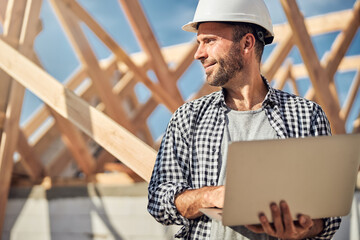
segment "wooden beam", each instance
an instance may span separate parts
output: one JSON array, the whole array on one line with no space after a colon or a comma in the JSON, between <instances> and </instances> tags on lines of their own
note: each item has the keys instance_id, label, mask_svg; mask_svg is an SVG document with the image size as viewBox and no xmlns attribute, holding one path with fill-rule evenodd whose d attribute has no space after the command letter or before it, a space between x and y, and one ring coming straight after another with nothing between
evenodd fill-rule
<instances>
[{"instance_id":1,"label":"wooden beam","mask_svg":"<svg viewBox=\"0 0 360 240\"><path fill-rule=\"evenodd\" d=\"M22 23L26 5L26 1L21 1L18 3L14 0L10 0L6 6L5 17L3 28L3 39L8 42L11 43L12 47L17 48L18 44L18 40L20 36L21 32ZM11 78L4 72L0 70L0 112L5 113L10 91L11 82ZM1 133L2 128L0 132Z\"/></svg>"},{"instance_id":2,"label":"wooden beam","mask_svg":"<svg viewBox=\"0 0 360 240\"><path fill-rule=\"evenodd\" d=\"M216 91L218 91L222 88L218 87L210 86L209 84L205 82L198 92L191 97L190 99L192 100L196 99L213 92Z\"/></svg>"},{"instance_id":3,"label":"wooden beam","mask_svg":"<svg viewBox=\"0 0 360 240\"><path fill-rule=\"evenodd\" d=\"M29 120L24 123L23 130L24 132L27 137L31 136L43 123L50 115L48 109L49 108L44 105L43 105L37 109L35 113L32 114ZM70 78L66 80L65 86L71 90L75 90L87 76L87 73L84 68L81 67L74 72Z\"/></svg>"},{"instance_id":4,"label":"wooden beam","mask_svg":"<svg viewBox=\"0 0 360 240\"><path fill-rule=\"evenodd\" d=\"M105 163L104 168L105 171L113 171L122 173L126 173L134 182L142 182L143 180L142 178L135 173L125 165L121 163Z\"/></svg>"},{"instance_id":5,"label":"wooden beam","mask_svg":"<svg viewBox=\"0 0 360 240\"><path fill-rule=\"evenodd\" d=\"M275 74L288 55L292 48L294 44L294 41L293 34L290 30L285 33L284 38L276 47L272 52L267 61L262 65L261 69L264 75L267 79L270 82L273 78Z\"/></svg>"},{"instance_id":6,"label":"wooden beam","mask_svg":"<svg viewBox=\"0 0 360 240\"><path fill-rule=\"evenodd\" d=\"M0 130L3 129L4 124L5 120L5 113L4 112L0 112Z\"/></svg>"},{"instance_id":7,"label":"wooden beam","mask_svg":"<svg viewBox=\"0 0 360 240\"><path fill-rule=\"evenodd\" d=\"M1 233L2 231L5 215L8 194L10 186L11 177L13 166L13 155L17 146L19 130L19 124L22 106L25 90L21 84L6 77L6 79L2 79L2 81L11 81L11 86L6 111L6 117L3 131L1 136L0 151L0 231ZM38 9L41 5L41 0L27 1L15 0L8 2L5 22L4 25L4 36L12 42L14 42L13 47L17 48L19 42L22 44L21 52L25 54L30 53L26 49L27 44L32 44L34 40L30 37L36 37L30 33L32 29L33 24L36 24L39 16L31 12L39 13ZM14 41L13 37L18 40L20 37L20 41Z\"/></svg>"},{"instance_id":8,"label":"wooden beam","mask_svg":"<svg viewBox=\"0 0 360 240\"><path fill-rule=\"evenodd\" d=\"M89 151L80 131L72 124L66 119L54 111L49 109L56 121L56 124L59 129L61 133L62 138L65 144L72 154L79 167L87 176L91 176L95 170L95 161Z\"/></svg>"},{"instance_id":9,"label":"wooden beam","mask_svg":"<svg viewBox=\"0 0 360 240\"><path fill-rule=\"evenodd\" d=\"M356 74L349 91L345 102L343 108L341 109L340 116L346 121L348 118L349 114L354 102L360 87L360 68L359 68Z\"/></svg>"},{"instance_id":10,"label":"wooden beam","mask_svg":"<svg viewBox=\"0 0 360 240\"><path fill-rule=\"evenodd\" d=\"M353 125L353 129L352 133L360 133L360 116L354 121Z\"/></svg>"},{"instance_id":11,"label":"wooden beam","mask_svg":"<svg viewBox=\"0 0 360 240\"><path fill-rule=\"evenodd\" d=\"M326 55L326 56L322 62L322 64L325 68L331 82L331 84L334 84L333 81L334 76L342 59L343 59L355 35L360 24L360 2L356 1L354 5L354 9L350 15L343 30L337 37L333 43L331 49L330 53ZM306 98L312 100L315 96L315 92L311 87L306 94Z\"/></svg>"},{"instance_id":12,"label":"wooden beam","mask_svg":"<svg viewBox=\"0 0 360 240\"><path fill-rule=\"evenodd\" d=\"M47 120L50 115L49 114L48 108L43 105L37 109L31 116L31 118L27 121L25 123L23 127L22 128L24 133L26 137L30 137L44 122L46 120Z\"/></svg>"},{"instance_id":13,"label":"wooden beam","mask_svg":"<svg viewBox=\"0 0 360 240\"><path fill-rule=\"evenodd\" d=\"M338 71L355 71L357 70L359 65L360 65L360 56L347 56L343 58L338 68ZM292 72L294 78L296 79L308 77L308 72L305 65L303 64L295 64L297 65L293 65ZM275 79L280 78L278 77L284 73L282 72L287 71L285 67L280 67L278 71L276 73L274 77Z\"/></svg>"},{"instance_id":14,"label":"wooden beam","mask_svg":"<svg viewBox=\"0 0 360 240\"><path fill-rule=\"evenodd\" d=\"M198 44L195 42L194 41L184 53L182 53L182 57L176 67L173 71L173 75L176 80L178 80L184 73L194 61L194 55L198 47Z\"/></svg>"},{"instance_id":15,"label":"wooden beam","mask_svg":"<svg viewBox=\"0 0 360 240\"><path fill-rule=\"evenodd\" d=\"M166 62L160 50L160 48L151 28L148 20L138 0L120 0L124 11L128 18L133 30L135 33L142 47L146 53L148 58L157 77L160 83L164 88L165 90L169 92L176 101L178 105L182 105L184 101L177 87L176 82L176 78L172 75Z\"/></svg>"},{"instance_id":16,"label":"wooden beam","mask_svg":"<svg viewBox=\"0 0 360 240\"><path fill-rule=\"evenodd\" d=\"M24 93L24 88L17 82L13 81L12 84L10 93L8 106L6 112L6 117L4 127L2 134L0 146L0 233L3 226L5 215L8 194L10 186L12 172L13 166L13 155L15 151L17 145L19 128L19 117L21 113L21 110Z\"/></svg>"},{"instance_id":17,"label":"wooden beam","mask_svg":"<svg viewBox=\"0 0 360 240\"><path fill-rule=\"evenodd\" d=\"M293 75L292 73L292 69L293 68L289 69L289 78L291 81L293 87L293 91L295 95L300 96L299 90L297 85L296 80Z\"/></svg>"},{"instance_id":18,"label":"wooden beam","mask_svg":"<svg viewBox=\"0 0 360 240\"><path fill-rule=\"evenodd\" d=\"M0 22L3 26L5 18L5 13L8 0L0 0Z\"/></svg>"},{"instance_id":19,"label":"wooden beam","mask_svg":"<svg viewBox=\"0 0 360 240\"><path fill-rule=\"evenodd\" d=\"M111 51L115 54L119 61L123 61L130 70L134 72L138 80L142 81L147 88L152 92L154 96L158 101L162 103L173 113L180 105L172 97L167 91L157 84L156 84L140 69L136 65L132 60L120 46L114 41L110 35L106 33L102 27L75 1L71 0L65 0L67 5L76 15L81 20L88 25L88 26Z\"/></svg>"},{"instance_id":20,"label":"wooden beam","mask_svg":"<svg viewBox=\"0 0 360 240\"><path fill-rule=\"evenodd\" d=\"M153 97L150 97L148 101L139 108L136 110L134 118L134 125L138 127L142 125L143 125L146 120L158 105L158 104Z\"/></svg>"},{"instance_id":21,"label":"wooden beam","mask_svg":"<svg viewBox=\"0 0 360 240\"><path fill-rule=\"evenodd\" d=\"M116 157L115 157L107 151L105 150L107 149L102 149L98 150L100 151L97 157L96 164L96 171L97 173L104 172L104 166L106 163L113 162L116 160Z\"/></svg>"},{"instance_id":22,"label":"wooden beam","mask_svg":"<svg viewBox=\"0 0 360 240\"><path fill-rule=\"evenodd\" d=\"M31 146L30 146L24 133L20 129L19 133L17 146L17 150L21 156L22 157L21 162L30 177L33 181L37 181L41 179L44 175L44 167L41 162L37 155L34 152Z\"/></svg>"},{"instance_id":23,"label":"wooden beam","mask_svg":"<svg viewBox=\"0 0 360 240\"><path fill-rule=\"evenodd\" d=\"M351 18L351 14L352 10L345 10L343 11L333 12L322 15L306 18L305 21L306 28L308 29L309 34L313 36L330 32L338 31L342 29L346 26L346 22ZM290 30L290 27L288 23L280 24L274 26L274 36L275 34L274 42L282 41L284 37L284 33Z\"/></svg>"},{"instance_id":24,"label":"wooden beam","mask_svg":"<svg viewBox=\"0 0 360 240\"><path fill-rule=\"evenodd\" d=\"M282 72L285 73L280 77L276 79L276 84L275 82L274 88L276 88L282 90L284 87L286 83L286 82L289 78L292 66L291 61L287 61L286 64L286 71Z\"/></svg>"},{"instance_id":25,"label":"wooden beam","mask_svg":"<svg viewBox=\"0 0 360 240\"><path fill-rule=\"evenodd\" d=\"M109 79L106 79L104 73L100 67L97 59L85 35L79 25L76 18L71 11L69 11L68 5L64 4L64 2L60 1L51 0L52 5L60 20L67 34L79 57L81 62L86 68L89 75L100 98L106 107L106 111L109 116L132 132L135 131L131 123L127 117L120 103L117 99L112 92L110 83Z\"/></svg>"},{"instance_id":26,"label":"wooden beam","mask_svg":"<svg viewBox=\"0 0 360 240\"><path fill-rule=\"evenodd\" d=\"M40 68L13 49L4 41L0 40L0 67L25 87L31 91L58 113L69 120L80 129L95 141L133 170L146 181L150 180L151 174L155 161L156 153L152 148L145 144L105 115L89 105L75 94L66 88L55 79Z\"/></svg>"},{"instance_id":27,"label":"wooden beam","mask_svg":"<svg viewBox=\"0 0 360 240\"><path fill-rule=\"evenodd\" d=\"M143 125L138 129L138 137L139 135L141 136L140 138L149 145L153 147L154 145L154 140L151 133L147 123L146 120Z\"/></svg>"},{"instance_id":28,"label":"wooden beam","mask_svg":"<svg viewBox=\"0 0 360 240\"><path fill-rule=\"evenodd\" d=\"M304 23L304 19L299 10L295 0L280 0L290 25L293 31L295 40L308 71L313 86L317 94L320 103L327 115L332 126L332 129L335 134L345 133L345 126L344 121L339 117L340 107L337 98L335 86L329 84L330 82L329 78L325 70L321 65Z\"/></svg>"},{"instance_id":29,"label":"wooden beam","mask_svg":"<svg viewBox=\"0 0 360 240\"><path fill-rule=\"evenodd\" d=\"M41 132L38 133L36 139L31 139L34 141L30 142L30 143L33 148L36 155L38 156L42 156L45 151L49 149L49 145L57 139L58 139L60 135L58 129L56 128L55 121L53 118L51 122L49 125L42 127Z\"/></svg>"},{"instance_id":30,"label":"wooden beam","mask_svg":"<svg viewBox=\"0 0 360 240\"><path fill-rule=\"evenodd\" d=\"M46 165L46 172L47 176L51 177L51 178L55 177L59 177L60 175L72 161L72 156L68 149L64 147L51 161L50 163Z\"/></svg>"}]
</instances>

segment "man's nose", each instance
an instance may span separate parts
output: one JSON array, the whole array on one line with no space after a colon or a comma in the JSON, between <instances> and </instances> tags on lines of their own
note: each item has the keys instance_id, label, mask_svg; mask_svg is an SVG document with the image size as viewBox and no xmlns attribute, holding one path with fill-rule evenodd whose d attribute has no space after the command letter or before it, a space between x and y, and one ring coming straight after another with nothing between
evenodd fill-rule
<instances>
[{"instance_id":1,"label":"man's nose","mask_svg":"<svg viewBox=\"0 0 360 240\"><path fill-rule=\"evenodd\" d=\"M194 55L194 59L199 60L201 60L207 58L207 54L205 49L203 45L201 44L199 44L197 49Z\"/></svg>"}]
</instances>

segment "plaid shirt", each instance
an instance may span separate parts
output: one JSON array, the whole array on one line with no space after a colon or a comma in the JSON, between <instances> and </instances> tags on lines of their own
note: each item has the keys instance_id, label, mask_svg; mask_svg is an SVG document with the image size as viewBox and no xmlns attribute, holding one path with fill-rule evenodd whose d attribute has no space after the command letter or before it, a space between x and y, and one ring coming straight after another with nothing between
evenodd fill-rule
<instances>
[{"instance_id":1,"label":"plaid shirt","mask_svg":"<svg viewBox=\"0 0 360 240\"><path fill-rule=\"evenodd\" d=\"M159 222L166 225L177 224L183 226L176 236L185 239L208 239L210 236L211 220L204 215L194 220L187 219L180 215L176 208L174 201L176 195L188 189L196 189L206 186L216 186L218 181L218 166L221 148L221 143L226 122L225 118L224 95L223 91L218 91L183 105L172 115L158 153L152 177L149 184L148 207L149 213ZM263 79L269 90L262 104L271 125L275 130L279 138L298 138L310 136L327 135L331 134L329 123L320 106L315 103L293 95L271 88L265 79ZM330 239L340 226L341 218L326 218L324 230L315 239Z\"/></svg>"}]
</instances>

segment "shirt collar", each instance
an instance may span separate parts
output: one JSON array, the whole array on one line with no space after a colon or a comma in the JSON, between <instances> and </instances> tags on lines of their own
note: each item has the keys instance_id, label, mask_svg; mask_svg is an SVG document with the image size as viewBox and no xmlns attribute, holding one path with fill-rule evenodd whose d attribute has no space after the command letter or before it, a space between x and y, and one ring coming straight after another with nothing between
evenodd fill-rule
<instances>
[{"instance_id":1,"label":"shirt collar","mask_svg":"<svg viewBox=\"0 0 360 240\"><path fill-rule=\"evenodd\" d=\"M279 101L279 100L274 88L271 87L267 79L262 75L261 76L263 81L268 90L268 92L263 102L263 106L267 106L265 105L270 104L278 105ZM222 106L226 106L225 99L225 89L223 88L221 88L221 90L217 92L218 94L217 93L214 100L216 101L214 103Z\"/></svg>"}]
</instances>

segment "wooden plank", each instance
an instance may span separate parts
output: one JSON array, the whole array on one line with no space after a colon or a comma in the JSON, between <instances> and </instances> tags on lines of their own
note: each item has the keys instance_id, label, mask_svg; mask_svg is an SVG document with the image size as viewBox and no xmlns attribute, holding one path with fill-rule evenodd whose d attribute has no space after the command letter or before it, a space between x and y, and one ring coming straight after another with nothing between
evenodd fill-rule
<instances>
[{"instance_id":1,"label":"wooden plank","mask_svg":"<svg viewBox=\"0 0 360 240\"><path fill-rule=\"evenodd\" d=\"M48 109L45 105L43 105L38 109L37 109L35 113L33 113L28 121L26 121L23 127L24 132L27 137L31 136L43 123L50 115ZM87 74L84 68L81 68L76 70L68 80L66 80L65 86L71 90L75 90L87 76Z\"/></svg>"},{"instance_id":2,"label":"wooden plank","mask_svg":"<svg viewBox=\"0 0 360 240\"><path fill-rule=\"evenodd\" d=\"M43 153L47 150L48 150L50 144L59 138L60 134L56 127L54 119L48 126L44 127L40 130L43 130L37 134L37 138L31 140L33 141L29 144L31 144L33 148L36 155L39 156L43 156Z\"/></svg>"},{"instance_id":3,"label":"wooden plank","mask_svg":"<svg viewBox=\"0 0 360 240\"><path fill-rule=\"evenodd\" d=\"M113 171L121 173L125 173L126 174L135 182L142 182L143 180L142 178L135 173L125 165L120 163L106 163L104 166L104 170L107 171Z\"/></svg>"},{"instance_id":4,"label":"wooden plank","mask_svg":"<svg viewBox=\"0 0 360 240\"><path fill-rule=\"evenodd\" d=\"M357 70L359 65L360 65L360 56L347 56L343 58L338 68L338 71L355 71ZM305 65L303 64L295 64L297 65L293 65L292 72L293 75L295 79L303 78L308 77L308 72ZM283 74L282 72L286 71L286 67L280 67L274 77L275 79L279 77L279 76Z\"/></svg>"},{"instance_id":5,"label":"wooden plank","mask_svg":"<svg viewBox=\"0 0 360 240\"><path fill-rule=\"evenodd\" d=\"M20 36L23 17L25 10L26 2L23 1L18 3L16 0L10 0L6 6L5 17L3 27L3 39L8 42L12 44L12 46L16 48L18 45L18 40ZM11 82L11 78L7 74L0 70L0 112L5 113L10 91ZM1 134L1 128L0 131Z\"/></svg>"},{"instance_id":6,"label":"wooden plank","mask_svg":"<svg viewBox=\"0 0 360 240\"><path fill-rule=\"evenodd\" d=\"M147 122L144 122L144 123L139 130L141 131L142 139L144 139L144 143L145 142L149 145L153 147L154 145L154 140L151 133L149 128Z\"/></svg>"},{"instance_id":7,"label":"wooden plank","mask_svg":"<svg viewBox=\"0 0 360 240\"><path fill-rule=\"evenodd\" d=\"M125 51L114 41L110 35L106 33L102 27L75 1L71 0L64 0L69 8L75 13L78 18L85 22L88 26L107 47L115 54L119 61L123 61L130 70L134 72L138 80L142 81L147 88L151 91L157 100L162 103L173 113L180 105L172 97L167 91L157 84L156 84L147 76L145 72L138 68L131 58L127 55Z\"/></svg>"},{"instance_id":8,"label":"wooden plank","mask_svg":"<svg viewBox=\"0 0 360 240\"><path fill-rule=\"evenodd\" d=\"M274 88L282 90L284 87L286 83L286 82L289 78L292 66L291 61L287 61L285 65L286 67L286 71L284 71L282 76L278 78L277 78L275 83Z\"/></svg>"},{"instance_id":9,"label":"wooden plank","mask_svg":"<svg viewBox=\"0 0 360 240\"><path fill-rule=\"evenodd\" d=\"M44 167L38 157L34 152L32 148L29 144L25 135L24 132L20 130L19 133L17 145L17 150L21 156L22 157L21 162L30 177L33 181L37 181L41 179L44 175Z\"/></svg>"},{"instance_id":10,"label":"wooden plank","mask_svg":"<svg viewBox=\"0 0 360 240\"><path fill-rule=\"evenodd\" d=\"M326 55L326 56L322 62L322 64L325 68L332 85L333 83L333 79L336 72L341 61L344 57L348 48L349 48L354 37L360 24L360 2L358 1L354 4L354 9L350 15L343 30L336 38L332 45L330 53ZM314 99L315 93L314 89L309 89L305 97L311 100Z\"/></svg>"},{"instance_id":11,"label":"wooden plank","mask_svg":"<svg viewBox=\"0 0 360 240\"><path fill-rule=\"evenodd\" d=\"M96 171L97 173L104 172L104 166L106 163L113 162L117 159L105 149L101 149L99 154L97 158L96 165Z\"/></svg>"},{"instance_id":12,"label":"wooden plank","mask_svg":"<svg viewBox=\"0 0 360 240\"><path fill-rule=\"evenodd\" d=\"M5 120L5 113L4 112L0 112L0 129L4 129L3 128Z\"/></svg>"},{"instance_id":13,"label":"wooden plank","mask_svg":"<svg viewBox=\"0 0 360 240\"><path fill-rule=\"evenodd\" d=\"M337 99L335 85L329 85L330 81L325 70L321 65L304 23L304 20L296 4L295 0L280 0L290 25L293 31L296 44L299 49L305 65L308 70L310 78L320 104L326 113L332 126L333 132L337 134L345 133L345 126L344 121L339 117L340 107Z\"/></svg>"},{"instance_id":14,"label":"wooden plank","mask_svg":"<svg viewBox=\"0 0 360 240\"><path fill-rule=\"evenodd\" d=\"M0 55L0 67L25 87L31 91L58 113L69 120L90 137L147 181L150 180L152 170L154 165L156 153L152 148L145 144L133 135L105 115L89 105L75 94L69 90L47 73L13 49L4 41L0 39L0 50L3 54Z\"/></svg>"},{"instance_id":15,"label":"wooden plank","mask_svg":"<svg viewBox=\"0 0 360 240\"><path fill-rule=\"evenodd\" d=\"M80 169L88 176L93 175L95 168L95 161L90 153L88 148L82 136L80 131L72 124L66 119L54 111L49 109L52 115L56 121L56 124L61 133L62 138L65 144L70 151Z\"/></svg>"},{"instance_id":16,"label":"wooden plank","mask_svg":"<svg viewBox=\"0 0 360 240\"><path fill-rule=\"evenodd\" d=\"M299 89L297 85L296 80L293 76L292 71L292 67L289 71L289 76L293 89L295 95L300 96Z\"/></svg>"},{"instance_id":17,"label":"wooden plank","mask_svg":"<svg viewBox=\"0 0 360 240\"><path fill-rule=\"evenodd\" d=\"M0 22L3 26L5 19L5 13L7 5L8 0L0 0Z\"/></svg>"},{"instance_id":18,"label":"wooden plank","mask_svg":"<svg viewBox=\"0 0 360 240\"><path fill-rule=\"evenodd\" d=\"M347 96L346 100L342 109L341 108L340 116L346 121L348 118L349 114L354 102L357 95L359 91L360 85L360 68L359 68L353 81Z\"/></svg>"},{"instance_id":19,"label":"wooden plank","mask_svg":"<svg viewBox=\"0 0 360 240\"><path fill-rule=\"evenodd\" d=\"M273 78L275 74L288 55L292 48L294 44L294 40L293 35L291 31L287 31L285 34L284 38L276 47L272 52L268 59L267 60L261 67L262 72L269 82L272 81Z\"/></svg>"},{"instance_id":20,"label":"wooden plank","mask_svg":"<svg viewBox=\"0 0 360 240\"><path fill-rule=\"evenodd\" d=\"M181 56L183 56L182 57L176 67L173 71L173 75L176 80L178 80L184 73L193 62L194 60L194 55L198 47L198 45L195 41L194 43L191 43L191 44L188 49L187 49L181 53L177 54Z\"/></svg>"},{"instance_id":21,"label":"wooden plank","mask_svg":"<svg viewBox=\"0 0 360 240\"><path fill-rule=\"evenodd\" d=\"M46 170L47 176L52 177L59 177L60 175L72 161L72 156L68 149L64 147L60 152L60 153L55 156L51 161L50 163L46 165Z\"/></svg>"},{"instance_id":22,"label":"wooden plank","mask_svg":"<svg viewBox=\"0 0 360 240\"><path fill-rule=\"evenodd\" d=\"M215 91L219 91L221 89L218 87L211 86L207 83L204 83L200 90L189 99L192 100L199 98L203 96L211 93Z\"/></svg>"},{"instance_id":23,"label":"wooden plank","mask_svg":"<svg viewBox=\"0 0 360 240\"><path fill-rule=\"evenodd\" d=\"M342 11L334 12L312 17L305 19L306 28L307 28L310 35L317 35L332 32L338 31L344 28L346 24L351 16L352 10L346 10ZM288 23L283 24L274 25L274 36L275 34L274 42L282 41L284 37L284 33L290 30L290 27Z\"/></svg>"},{"instance_id":24,"label":"wooden plank","mask_svg":"<svg viewBox=\"0 0 360 240\"><path fill-rule=\"evenodd\" d=\"M48 108L43 105L37 109L36 112L32 113L31 118L25 122L24 127L23 125L22 129L26 137L30 137L44 122L46 120L47 120L50 115L49 114Z\"/></svg>"},{"instance_id":25,"label":"wooden plank","mask_svg":"<svg viewBox=\"0 0 360 240\"><path fill-rule=\"evenodd\" d=\"M69 9L67 5L60 1L51 0L50 1L62 24L67 34L79 57L81 62L86 68L89 75L100 98L106 107L106 111L109 116L132 132L135 131L131 123L127 117L120 103L117 99L112 92L110 83L109 79L106 79L104 73L101 69L98 62L96 57L91 47L77 21L75 17Z\"/></svg>"},{"instance_id":26,"label":"wooden plank","mask_svg":"<svg viewBox=\"0 0 360 240\"><path fill-rule=\"evenodd\" d=\"M141 125L146 124L146 120L155 109L158 105L158 104L153 97L150 97L148 101L139 108L135 110L134 125L138 127L138 129Z\"/></svg>"},{"instance_id":27,"label":"wooden plank","mask_svg":"<svg viewBox=\"0 0 360 240\"><path fill-rule=\"evenodd\" d=\"M183 100L180 92L176 85L176 80L169 70L168 66L164 59L157 41L154 35L149 23L141 6L138 0L120 0L124 11L142 47L146 53L148 57L154 71L160 83L172 96L177 101L178 105L182 105L184 101Z\"/></svg>"},{"instance_id":28,"label":"wooden plank","mask_svg":"<svg viewBox=\"0 0 360 240\"><path fill-rule=\"evenodd\" d=\"M2 81L6 82L11 80L11 84L6 111L6 117L1 137L0 150L0 227L0 233L2 231L5 215L8 193L9 191L13 166L13 155L17 146L19 129L19 123L25 90L23 86L19 83L10 79L12 78L6 77ZM29 34L30 27L34 22L34 17L29 15L24 14L25 10L30 8L30 11L34 11L32 4L19 0L12 1L9 1L7 7L3 33L6 39L13 43L13 47L18 48L18 41L14 41L20 37ZM25 28L23 22L30 22ZM0 102L4 103L4 97ZM27 42L32 39L26 38ZM28 53L23 50L23 52Z\"/></svg>"},{"instance_id":29,"label":"wooden plank","mask_svg":"<svg viewBox=\"0 0 360 240\"><path fill-rule=\"evenodd\" d=\"M2 232L2 227L4 222L7 200L10 185L13 166L13 155L15 151L18 139L19 121L24 93L24 88L17 82L13 81L12 84L10 93L8 106L6 112L6 118L2 134L0 146L0 232Z\"/></svg>"},{"instance_id":30,"label":"wooden plank","mask_svg":"<svg viewBox=\"0 0 360 240\"><path fill-rule=\"evenodd\" d=\"M352 133L356 134L354 133L360 133L360 116L354 121L353 125L353 129Z\"/></svg>"}]
</instances>

